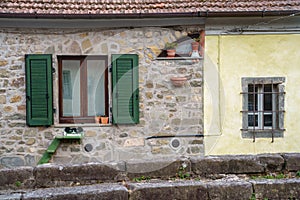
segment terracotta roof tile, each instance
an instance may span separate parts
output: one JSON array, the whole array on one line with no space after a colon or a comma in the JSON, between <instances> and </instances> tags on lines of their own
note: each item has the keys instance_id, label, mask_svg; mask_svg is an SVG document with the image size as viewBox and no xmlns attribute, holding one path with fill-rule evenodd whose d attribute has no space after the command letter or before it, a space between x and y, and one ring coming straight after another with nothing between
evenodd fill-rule
<instances>
[{"instance_id":1,"label":"terracotta roof tile","mask_svg":"<svg viewBox=\"0 0 300 200\"><path fill-rule=\"evenodd\" d=\"M180 13L203 12L235 12L242 11L240 12L263 11L281 11L300 10L300 0L1 0L0 5L0 13L23 14L71 14L75 15L80 14L120 14L129 13L133 14L144 13Z\"/></svg>"}]
</instances>

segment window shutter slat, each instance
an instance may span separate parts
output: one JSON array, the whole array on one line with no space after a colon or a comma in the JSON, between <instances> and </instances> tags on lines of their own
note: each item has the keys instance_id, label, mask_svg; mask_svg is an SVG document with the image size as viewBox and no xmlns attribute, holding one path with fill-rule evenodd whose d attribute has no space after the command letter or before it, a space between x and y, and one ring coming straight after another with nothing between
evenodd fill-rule
<instances>
[{"instance_id":1,"label":"window shutter slat","mask_svg":"<svg viewBox=\"0 0 300 200\"><path fill-rule=\"evenodd\" d=\"M128 124L139 123L139 100L138 77L138 56L135 54L127 54L123 55L112 55L112 80L113 86L113 124Z\"/></svg>"},{"instance_id":2,"label":"window shutter slat","mask_svg":"<svg viewBox=\"0 0 300 200\"><path fill-rule=\"evenodd\" d=\"M52 97L53 93L52 78L52 55L25 55L26 69L26 121L28 126L49 126L53 124L53 108Z\"/></svg>"}]
</instances>

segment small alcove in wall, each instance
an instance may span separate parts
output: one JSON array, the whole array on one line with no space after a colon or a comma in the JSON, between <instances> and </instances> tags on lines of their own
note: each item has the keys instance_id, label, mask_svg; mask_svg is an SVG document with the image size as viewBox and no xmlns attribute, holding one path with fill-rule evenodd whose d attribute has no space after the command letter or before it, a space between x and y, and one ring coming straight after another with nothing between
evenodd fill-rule
<instances>
[{"instance_id":1,"label":"small alcove in wall","mask_svg":"<svg viewBox=\"0 0 300 200\"><path fill-rule=\"evenodd\" d=\"M205 36L205 32L206 31L202 30L198 32L196 32L188 33L187 36L181 38L177 40L172 42L176 44L176 48L175 49L176 51L175 56L172 57L168 56L166 47L161 52L157 57L158 60L163 59L188 59L203 58L204 52ZM197 49L196 53L194 48L194 51L191 44L196 42L199 45Z\"/></svg>"}]
</instances>

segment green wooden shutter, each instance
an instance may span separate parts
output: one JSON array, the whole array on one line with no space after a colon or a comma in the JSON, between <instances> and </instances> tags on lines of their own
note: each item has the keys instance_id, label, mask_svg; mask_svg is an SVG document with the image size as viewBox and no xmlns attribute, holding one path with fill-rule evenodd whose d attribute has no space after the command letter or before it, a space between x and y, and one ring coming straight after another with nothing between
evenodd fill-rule
<instances>
[{"instance_id":1,"label":"green wooden shutter","mask_svg":"<svg viewBox=\"0 0 300 200\"><path fill-rule=\"evenodd\" d=\"M112 83L113 91L112 96L113 94L112 100L113 102L112 107L113 115L113 124L128 124L139 123L139 99L138 76L138 55L134 54L125 54L123 55L112 55Z\"/></svg>"},{"instance_id":2,"label":"green wooden shutter","mask_svg":"<svg viewBox=\"0 0 300 200\"><path fill-rule=\"evenodd\" d=\"M53 102L52 69L52 55L25 55L26 69L26 121L28 126L49 126L53 124Z\"/></svg>"}]
</instances>

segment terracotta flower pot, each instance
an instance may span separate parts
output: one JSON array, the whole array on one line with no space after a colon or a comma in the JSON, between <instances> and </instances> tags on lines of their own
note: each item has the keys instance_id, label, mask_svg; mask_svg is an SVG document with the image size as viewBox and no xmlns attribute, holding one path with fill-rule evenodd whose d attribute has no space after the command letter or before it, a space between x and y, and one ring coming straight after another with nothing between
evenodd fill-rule
<instances>
[{"instance_id":1,"label":"terracotta flower pot","mask_svg":"<svg viewBox=\"0 0 300 200\"><path fill-rule=\"evenodd\" d=\"M175 49L167 49L167 57L175 57L176 51Z\"/></svg>"},{"instance_id":2,"label":"terracotta flower pot","mask_svg":"<svg viewBox=\"0 0 300 200\"><path fill-rule=\"evenodd\" d=\"M199 43L197 42L193 42L191 43L192 47L192 51L199 51Z\"/></svg>"},{"instance_id":3,"label":"terracotta flower pot","mask_svg":"<svg viewBox=\"0 0 300 200\"><path fill-rule=\"evenodd\" d=\"M101 124L108 124L108 119L110 118L106 117L101 117Z\"/></svg>"},{"instance_id":4,"label":"terracotta flower pot","mask_svg":"<svg viewBox=\"0 0 300 200\"><path fill-rule=\"evenodd\" d=\"M187 79L186 77L171 77L170 80L171 80L173 85L176 87L180 87L184 85L186 83Z\"/></svg>"},{"instance_id":5,"label":"terracotta flower pot","mask_svg":"<svg viewBox=\"0 0 300 200\"><path fill-rule=\"evenodd\" d=\"M100 118L102 117L98 116L95 116L95 123L100 123Z\"/></svg>"}]
</instances>

